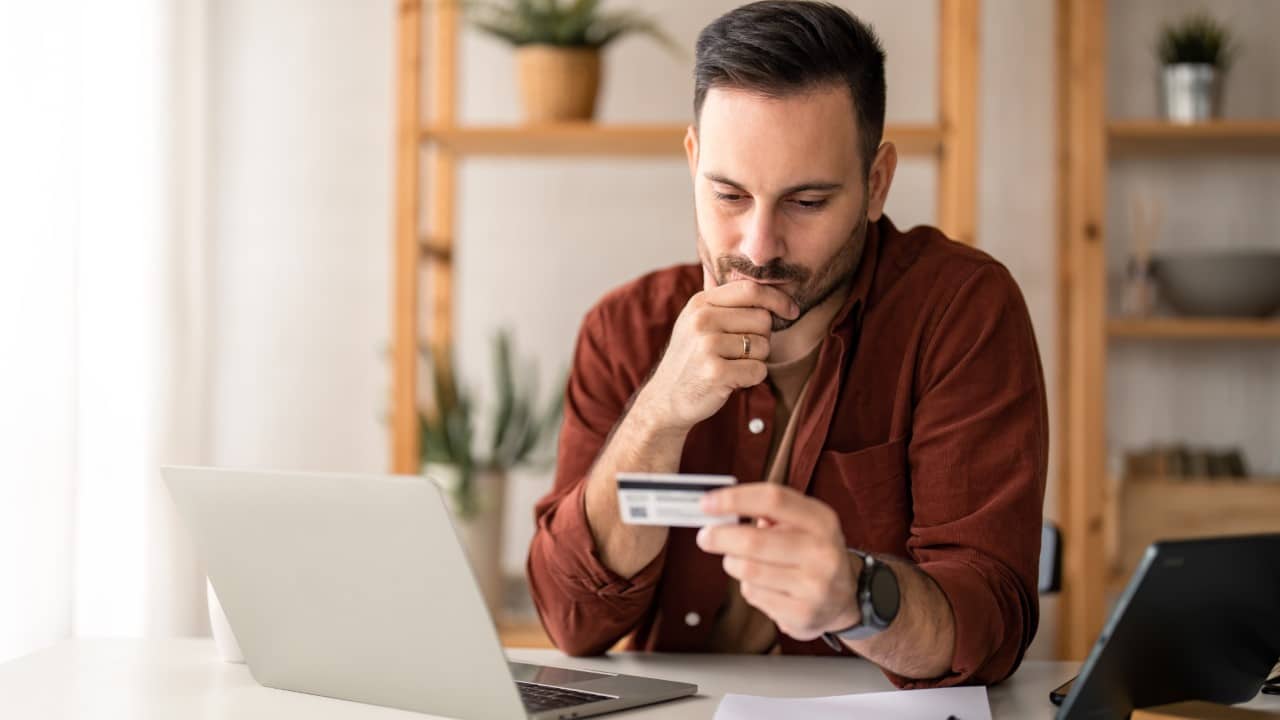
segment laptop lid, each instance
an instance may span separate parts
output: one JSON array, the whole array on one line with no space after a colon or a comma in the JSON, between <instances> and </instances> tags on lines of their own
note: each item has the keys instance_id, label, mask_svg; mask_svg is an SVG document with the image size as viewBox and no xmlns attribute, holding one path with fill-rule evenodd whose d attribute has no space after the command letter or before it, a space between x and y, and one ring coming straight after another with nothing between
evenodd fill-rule
<instances>
[{"instance_id":1,"label":"laptop lid","mask_svg":"<svg viewBox=\"0 0 1280 720\"><path fill-rule=\"evenodd\" d=\"M266 472L166 466L161 472L206 564L208 572L255 680L265 686L461 718L526 718L497 635L435 484L422 477Z\"/></svg>"},{"instance_id":2,"label":"laptop lid","mask_svg":"<svg viewBox=\"0 0 1280 720\"><path fill-rule=\"evenodd\" d=\"M1280 655L1280 534L1153 543L1115 607L1057 716L1060 720L1127 718L1132 710L1190 699L1229 704L1253 699Z\"/></svg>"}]
</instances>

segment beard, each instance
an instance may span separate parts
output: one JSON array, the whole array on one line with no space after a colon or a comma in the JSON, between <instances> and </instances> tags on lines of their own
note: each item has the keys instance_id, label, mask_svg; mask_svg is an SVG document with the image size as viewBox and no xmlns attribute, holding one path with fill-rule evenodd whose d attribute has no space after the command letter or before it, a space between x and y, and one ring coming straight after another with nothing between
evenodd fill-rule
<instances>
[{"instance_id":1,"label":"beard","mask_svg":"<svg viewBox=\"0 0 1280 720\"><path fill-rule=\"evenodd\" d=\"M850 234L848 240L814 271L800 264L785 263L777 259L763 266L755 265L741 255L725 255L712 260L708 258L704 241L698 236L699 253L703 266L709 270L718 284L723 285L733 272L752 279L766 281L787 281L797 285L797 289L790 295L800 309L799 315L794 319L784 318L772 313L772 332L787 330L815 307L820 306L836 292L850 282L858 267L865 245L868 222L865 204L859 222Z\"/></svg>"}]
</instances>

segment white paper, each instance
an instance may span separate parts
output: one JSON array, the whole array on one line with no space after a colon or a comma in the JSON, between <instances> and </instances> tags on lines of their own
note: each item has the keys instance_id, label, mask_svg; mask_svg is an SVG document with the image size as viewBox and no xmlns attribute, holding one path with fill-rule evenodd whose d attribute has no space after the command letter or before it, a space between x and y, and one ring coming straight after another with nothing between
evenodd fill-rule
<instances>
[{"instance_id":1,"label":"white paper","mask_svg":"<svg viewBox=\"0 0 1280 720\"><path fill-rule=\"evenodd\" d=\"M770 720L794 717L809 720L856 720L863 718L878 720L945 720L953 716L959 720L992 720L986 687L954 687L949 688L895 691L810 698L781 698L731 694L724 696L717 710L713 720Z\"/></svg>"}]
</instances>

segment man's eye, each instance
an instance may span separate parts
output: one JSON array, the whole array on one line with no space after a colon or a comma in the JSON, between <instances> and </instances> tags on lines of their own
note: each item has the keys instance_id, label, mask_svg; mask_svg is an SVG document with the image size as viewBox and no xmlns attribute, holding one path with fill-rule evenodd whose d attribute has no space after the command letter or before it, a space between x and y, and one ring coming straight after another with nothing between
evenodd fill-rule
<instances>
[{"instance_id":1,"label":"man's eye","mask_svg":"<svg viewBox=\"0 0 1280 720\"><path fill-rule=\"evenodd\" d=\"M813 200L802 200L799 199L792 201L798 206L804 209L808 209L810 210L822 208L827 203L827 199Z\"/></svg>"},{"instance_id":2,"label":"man's eye","mask_svg":"<svg viewBox=\"0 0 1280 720\"><path fill-rule=\"evenodd\" d=\"M715 196L719 200L729 202L736 202L744 198L741 194L728 193L724 193L717 191L713 191Z\"/></svg>"}]
</instances>

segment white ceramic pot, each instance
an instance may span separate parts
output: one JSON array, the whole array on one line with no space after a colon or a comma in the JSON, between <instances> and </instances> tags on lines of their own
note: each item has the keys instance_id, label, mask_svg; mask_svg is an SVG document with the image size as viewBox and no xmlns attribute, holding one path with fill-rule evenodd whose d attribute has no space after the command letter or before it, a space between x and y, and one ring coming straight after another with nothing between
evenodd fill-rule
<instances>
[{"instance_id":1,"label":"white ceramic pot","mask_svg":"<svg viewBox=\"0 0 1280 720\"><path fill-rule=\"evenodd\" d=\"M206 578L207 592L211 630L220 658L226 662L245 663L243 655L211 582Z\"/></svg>"},{"instance_id":2,"label":"white ceramic pot","mask_svg":"<svg viewBox=\"0 0 1280 720\"><path fill-rule=\"evenodd\" d=\"M1161 84L1162 109L1167 120L1175 123L1186 124L1202 122L1221 117L1222 74L1214 65L1198 63L1180 63L1162 67Z\"/></svg>"},{"instance_id":3,"label":"white ceramic pot","mask_svg":"<svg viewBox=\"0 0 1280 720\"><path fill-rule=\"evenodd\" d=\"M463 516L457 502L457 489L460 476L457 465L429 463L424 468L424 474L441 486L453 517L455 529L469 560L474 576L492 616L499 617L502 606L504 577L502 565L503 521L508 480L506 473L501 471L476 471L472 477L476 503L474 515Z\"/></svg>"}]
</instances>

